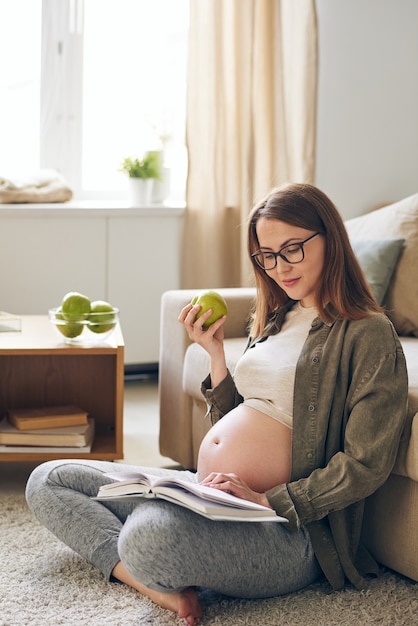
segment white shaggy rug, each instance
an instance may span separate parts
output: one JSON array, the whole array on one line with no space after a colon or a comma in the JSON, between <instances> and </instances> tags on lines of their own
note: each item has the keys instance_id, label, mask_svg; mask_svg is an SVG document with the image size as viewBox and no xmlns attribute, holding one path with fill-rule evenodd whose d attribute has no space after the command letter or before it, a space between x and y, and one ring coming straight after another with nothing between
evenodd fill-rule
<instances>
[{"instance_id":1,"label":"white shaggy rug","mask_svg":"<svg viewBox=\"0 0 418 626\"><path fill-rule=\"evenodd\" d=\"M177 626L182 623L173 613L155 606L151 601L122 585L106 583L100 573L57 540L34 520L21 494L1 494L0 499L0 536L1 540L0 587L0 626L11 626L107 625L116 626ZM239 626L243 625L278 626L353 626L376 625L404 626L418 623L418 584L384 570L380 578L371 580L367 589L360 592L349 589L331 594L326 584L316 584L301 592L274 599L255 601L235 600L209 592L201 592L201 602L204 609L203 626Z\"/></svg>"}]
</instances>

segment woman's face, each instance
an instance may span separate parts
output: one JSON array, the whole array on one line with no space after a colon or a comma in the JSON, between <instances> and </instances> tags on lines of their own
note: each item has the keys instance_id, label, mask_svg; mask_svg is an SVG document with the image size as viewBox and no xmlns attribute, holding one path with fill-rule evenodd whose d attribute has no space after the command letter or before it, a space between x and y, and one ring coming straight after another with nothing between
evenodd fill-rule
<instances>
[{"instance_id":1,"label":"woman's face","mask_svg":"<svg viewBox=\"0 0 418 626\"><path fill-rule=\"evenodd\" d=\"M304 258L301 262L294 264L287 263L283 258L277 256L277 266L271 270L265 270L267 275L271 277L285 292L289 298L299 301L305 307L315 307L315 294L323 272L325 253L325 243L323 235L317 235L303 245L304 253ZM256 230L261 252L279 252L286 246L304 241L316 232L299 227L294 226L280 220L262 217L257 221Z\"/></svg>"}]
</instances>

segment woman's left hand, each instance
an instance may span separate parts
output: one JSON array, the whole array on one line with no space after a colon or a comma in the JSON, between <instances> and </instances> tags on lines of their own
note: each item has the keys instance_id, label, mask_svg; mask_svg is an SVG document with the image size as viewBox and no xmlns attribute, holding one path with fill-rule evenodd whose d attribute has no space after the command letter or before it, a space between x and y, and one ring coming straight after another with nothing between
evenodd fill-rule
<instances>
[{"instance_id":1,"label":"woman's left hand","mask_svg":"<svg viewBox=\"0 0 418 626\"><path fill-rule=\"evenodd\" d=\"M254 491L242 480L235 474L231 473L224 473L212 472L207 477L200 481L202 485L224 491L242 499L248 500L267 507L272 508L265 493L261 493Z\"/></svg>"}]
</instances>

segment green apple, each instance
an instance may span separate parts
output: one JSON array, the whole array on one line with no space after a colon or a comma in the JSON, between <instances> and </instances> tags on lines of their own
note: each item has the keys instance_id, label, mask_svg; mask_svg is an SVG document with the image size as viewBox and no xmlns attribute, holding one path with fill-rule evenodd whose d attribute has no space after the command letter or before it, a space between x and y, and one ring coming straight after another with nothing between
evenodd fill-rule
<instances>
[{"instance_id":1,"label":"green apple","mask_svg":"<svg viewBox=\"0 0 418 626\"><path fill-rule=\"evenodd\" d=\"M212 290L208 290L196 295L191 302L192 305L200 305L200 309L196 316L197 319L211 308L212 313L208 319L204 322L203 327L207 328L216 321L228 313L228 307L223 297L217 292Z\"/></svg>"},{"instance_id":2,"label":"green apple","mask_svg":"<svg viewBox=\"0 0 418 626\"><path fill-rule=\"evenodd\" d=\"M113 306L107 302L102 300L98 300L91 303L90 313L88 317L89 322L88 325L89 330L96 333L103 333L113 329L116 317L115 314L115 310Z\"/></svg>"},{"instance_id":3,"label":"green apple","mask_svg":"<svg viewBox=\"0 0 418 626\"><path fill-rule=\"evenodd\" d=\"M78 336L82 333L83 329L83 324L77 322L73 322L65 321L67 322L62 324L58 322L56 325L57 329L67 338L74 338ZM61 307L56 311L55 316L56 320L65 320Z\"/></svg>"},{"instance_id":4,"label":"green apple","mask_svg":"<svg viewBox=\"0 0 418 626\"><path fill-rule=\"evenodd\" d=\"M64 319L72 321L79 321L87 318L90 312L91 304L90 299L86 296L77 292L69 292L64 297L61 304L61 308Z\"/></svg>"}]
</instances>

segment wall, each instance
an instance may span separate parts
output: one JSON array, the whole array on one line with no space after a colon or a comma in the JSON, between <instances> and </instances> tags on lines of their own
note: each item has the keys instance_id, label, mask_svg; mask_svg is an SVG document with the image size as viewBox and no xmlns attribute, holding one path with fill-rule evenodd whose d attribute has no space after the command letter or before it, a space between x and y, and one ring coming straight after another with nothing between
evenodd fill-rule
<instances>
[{"instance_id":1,"label":"wall","mask_svg":"<svg viewBox=\"0 0 418 626\"><path fill-rule=\"evenodd\" d=\"M317 0L319 39L319 74L316 184L332 198L345 218L357 216L380 204L398 200L418 191L418 0Z\"/></svg>"}]
</instances>

